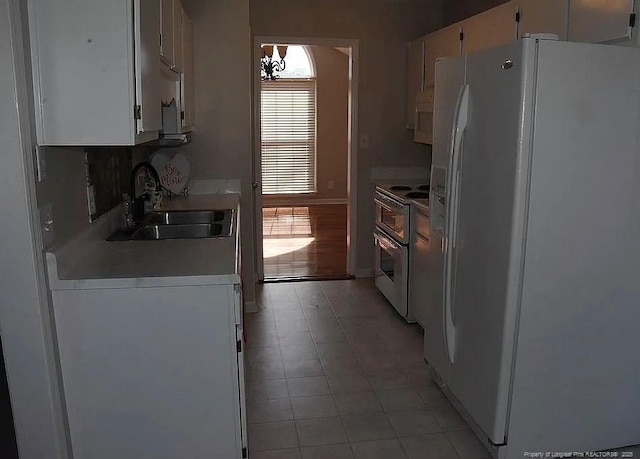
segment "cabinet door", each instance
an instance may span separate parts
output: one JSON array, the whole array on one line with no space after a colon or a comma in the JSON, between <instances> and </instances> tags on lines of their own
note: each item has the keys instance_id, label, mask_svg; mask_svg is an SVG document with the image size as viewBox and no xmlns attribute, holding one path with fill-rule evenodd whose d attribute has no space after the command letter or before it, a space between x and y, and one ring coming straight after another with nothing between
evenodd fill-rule
<instances>
[{"instance_id":1,"label":"cabinet door","mask_svg":"<svg viewBox=\"0 0 640 459\"><path fill-rule=\"evenodd\" d=\"M416 106L416 97L418 93L424 90L424 49L425 41L423 37L410 42L408 50L407 81L407 125L408 129L414 129L414 122Z\"/></svg>"},{"instance_id":2,"label":"cabinet door","mask_svg":"<svg viewBox=\"0 0 640 459\"><path fill-rule=\"evenodd\" d=\"M517 39L517 24L516 19L517 7L514 2L507 2L497 7L474 16L462 22L464 35L462 46L463 53L470 53L500 45Z\"/></svg>"},{"instance_id":3,"label":"cabinet door","mask_svg":"<svg viewBox=\"0 0 640 459\"><path fill-rule=\"evenodd\" d=\"M464 54L475 52L486 48L488 40L487 33L487 26L484 17L481 13L480 15L473 16L463 21L462 25L463 31L462 49Z\"/></svg>"},{"instance_id":4,"label":"cabinet door","mask_svg":"<svg viewBox=\"0 0 640 459\"><path fill-rule=\"evenodd\" d=\"M242 447L239 413L239 395L235 322L228 285L208 286L131 288L56 291L52 293L61 368L65 391L70 437L75 459L147 458L160 459L190 458L240 459Z\"/></svg>"},{"instance_id":5,"label":"cabinet door","mask_svg":"<svg viewBox=\"0 0 640 459\"><path fill-rule=\"evenodd\" d=\"M174 65L174 0L160 0L161 4L161 32L160 55L162 59L167 65L172 66Z\"/></svg>"},{"instance_id":6,"label":"cabinet door","mask_svg":"<svg viewBox=\"0 0 640 459\"><path fill-rule=\"evenodd\" d=\"M521 39L525 33L553 33L558 35L560 40L566 40L568 28L569 0L518 0L519 14L518 35Z\"/></svg>"},{"instance_id":7,"label":"cabinet door","mask_svg":"<svg viewBox=\"0 0 640 459\"><path fill-rule=\"evenodd\" d=\"M486 12L487 28L487 48L489 48L511 42L517 39L517 24L516 17L518 9L516 2L510 1L490 10Z\"/></svg>"},{"instance_id":8,"label":"cabinet door","mask_svg":"<svg viewBox=\"0 0 640 459\"><path fill-rule=\"evenodd\" d=\"M634 0L571 0L569 19L569 40L573 41L597 43L620 40L631 38L632 30L630 23L630 18L633 13Z\"/></svg>"},{"instance_id":9,"label":"cabinet door","mask_svg":"<svg viewBox=\"0 0 640 459\"><path fill-rule=\"evenodd\" d=\"M157 2L145 0L135 0L134 5L135 37L135 57L136 111L136 130L137 134L156 132L162 129L162 107L161 102L162 92L161 85L160 64L157 57L157 51L160 45L159 31L160 17L160 10Z\"/></svg>"},{"instance_id":10,"label":"cabinet door","mask_svg":"<svg viewBox=\"0 0 640 459\"><path fill-rule=\"evenodd\" d=\"M428 263L429 241L422 237L415 235L412 249L415 253L411 269L411 298L413 313L416 320L424 330L425 329L427 310L427 305L430 295L429 289L430 285L424 277L427 273L428 269Z\"/></svg>"},{"instance_id":11,"label":"cabinet door","mask_svg":"<svg viewBox=\"0 0 640 459\"><path fill-rule=\"evenodd\" d=\"M193 127L195 120L194 100L193 57L193 33L192 22L185 14L183 18L183 52L184 60L182 78L182 109L184 113L182 120L182 124L186 131Z\"/></svg>"},{"instance_id":12,"label":"cabinet door","mask_svg":"<svg viewBox=\"0 0 640 459\"><path fill-rule=\"evenodd\" d=\"M174 0L173 24L174 23L173 29L174 43L174 70L177 72L182 72L184 59L183 58L183 24L185 13L179 0Z\"/></svg>"},{"instance_id":13,"label":"cabinet door","mask_svg":"<svg viewBox=\"0 0 640 459\"><path fill-rule=\"evenodd\" d=\"M455 24L439 30L427 36L425 47L425 88L435 85L435 62L438 57L446 57L457 56L461 54L461 43L460 38L461 28L459 24Z\"/></svg>"}]
</instances>

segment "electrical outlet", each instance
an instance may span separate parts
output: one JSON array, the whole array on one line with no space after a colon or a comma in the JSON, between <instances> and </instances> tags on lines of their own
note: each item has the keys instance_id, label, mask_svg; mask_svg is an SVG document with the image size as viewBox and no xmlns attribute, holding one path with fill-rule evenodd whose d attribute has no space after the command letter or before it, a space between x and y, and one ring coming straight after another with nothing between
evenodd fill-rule
<instances>
[{"instance_id":1,"label":"electrical outlet","mask_svg":"<svg viewBox=\"0 0 640 459\"><path fill-rule=\"evenodd\" d=\"M368 134L361 134L360 137L359 144L360 148L365 149L369 148L369 138Z\"/></svg>"},{"instance_id":2,"label":"electrical outlet","mask_svg":"<svg viewBox=\"0 0 640 459\"><path fill-rule=\"evenodd\" d=\"M328 189L332 189L331 190L335 188L334 182L335 181L332 180L328 181Z\"/></svg>"},{"instance_id":3,"label":"electrical outlet","mask_svg":"<svg viewBox=\"0 0 640 459\"><path fill-rule=\"evenodd\" d=\"M55 229L53 217L52 204L49 203L40 208L39 213L40 222L40 226L42 231L42 235L43 247L47 247L53 243L55 239Z\"/></svg>"}]
</instances>

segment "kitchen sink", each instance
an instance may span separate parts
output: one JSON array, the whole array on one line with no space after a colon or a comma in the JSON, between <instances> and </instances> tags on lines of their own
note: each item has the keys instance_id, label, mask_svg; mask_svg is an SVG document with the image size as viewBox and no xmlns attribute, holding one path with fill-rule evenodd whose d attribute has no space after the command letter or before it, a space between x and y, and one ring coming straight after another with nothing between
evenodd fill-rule
<instances>
[{"instance_id":1,"label":"kitchen sink","mask_svg":"<svg viewBox=\"0 0 640 459\"><path fill-rule=\"evenodd\" d=\"M198 211L162 211L149 213L140 224L133 228L123 228L119 229L107 238L107 241L150 240L183 239L218 238L231 236L233 212L232 208L222 210Z\"/></svg>"},{"instance_id":2,"label":"kitchen sink","mask_svg":"<svg viewBox=\"0 0 640 459\"><path fill-rule=\"evenodd\" d=\"M195 224L155 224L142 226L131 235L131 240L152 240L175 239L190 239L220 237L225 237L230 235L229 227L227 225L227 232L224 231L224 225L216 223L197 223Z\"/></svg>"},{"instance_id":3,"label":"kitchen sink","mask_svg":"<svg viewBox=\"0 0 640 459\"><path fill-rule=\"evenodd\" d=\"M151 224L176 225L193 224L205 224L222 223L231 219L232 209L224 210L196 211L157 211L150 214L145 218L144 223Z\"/></svg>"}]
</instances>

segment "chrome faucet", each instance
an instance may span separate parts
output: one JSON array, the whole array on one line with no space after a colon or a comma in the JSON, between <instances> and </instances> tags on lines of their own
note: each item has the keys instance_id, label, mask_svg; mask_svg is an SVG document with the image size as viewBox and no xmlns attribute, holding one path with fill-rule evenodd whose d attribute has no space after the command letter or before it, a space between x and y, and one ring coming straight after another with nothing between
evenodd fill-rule
<instances>
[{"instance_id":1,"label":"chrome faucet","mask_svg":"<svg viewBox=\"0 0 640 459\"><path fill-rule=\"evenodd\" d=\"M140 169L146 168L149 173L153 178L155 182L156 192L161 192L161 183L157 170L148 162L139 162L133 169L131 173L131 195L133 203L132 208L132 215L134 223L136 223L145 216L144 202L150 200L151 198L147 192L138 197L136 193L136 177Z\"/></svg>"}]
</instances>

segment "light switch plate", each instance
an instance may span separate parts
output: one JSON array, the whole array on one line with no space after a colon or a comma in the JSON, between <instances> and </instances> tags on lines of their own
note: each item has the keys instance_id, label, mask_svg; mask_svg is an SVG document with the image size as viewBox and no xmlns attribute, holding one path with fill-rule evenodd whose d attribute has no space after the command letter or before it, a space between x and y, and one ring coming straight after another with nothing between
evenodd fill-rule
<instances>
[{"instance_id":1,"label":"light switch plate","mask_svg":"<svg viewBox=\"0 0 640 459\"><path fill-rule=\"evenodd\" d=\"M54 242L55 238L55 228L53 218L52 204L50 203L43 206L39 209L40 227L41 227L43 244L45 248L49 246Z\"/></svg>"}]
</instances>

